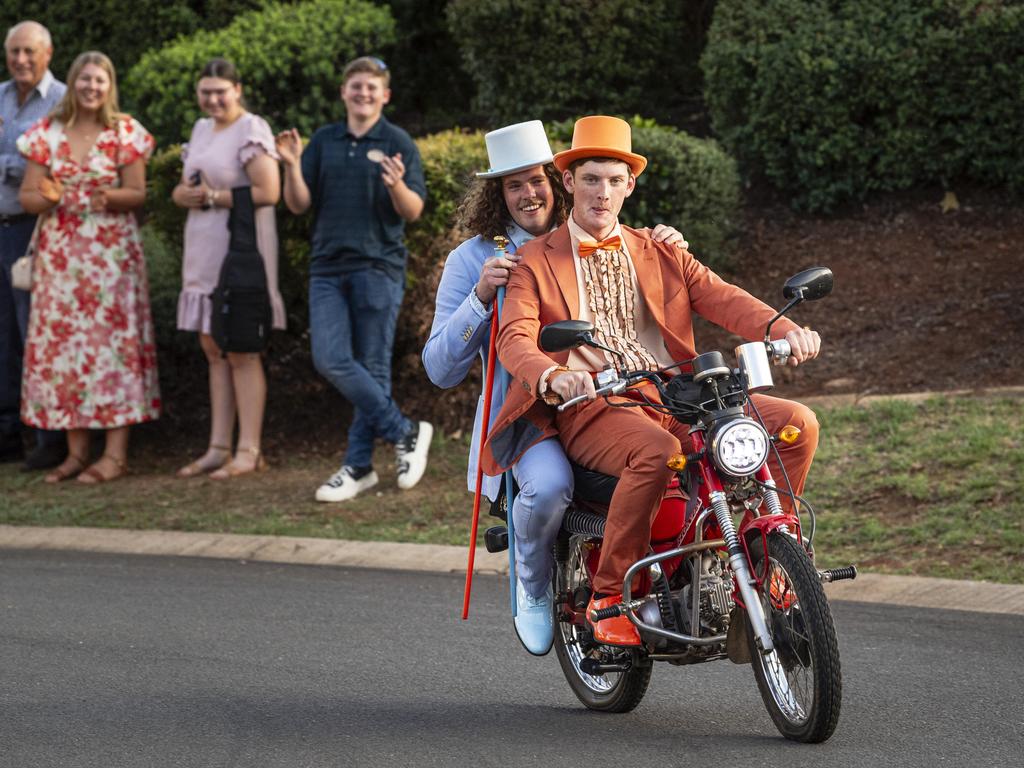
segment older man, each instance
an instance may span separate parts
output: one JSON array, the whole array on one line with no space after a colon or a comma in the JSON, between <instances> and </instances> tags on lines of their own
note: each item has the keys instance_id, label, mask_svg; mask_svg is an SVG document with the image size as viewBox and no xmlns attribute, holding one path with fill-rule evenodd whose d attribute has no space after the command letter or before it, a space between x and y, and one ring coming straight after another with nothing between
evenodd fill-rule
<instances>
[{"instance_id":1,"label":"older man","mask_svg":"<svg viewBox=\"0 0 1024 768\"><path fill-rule=\"evenodd\" d=\"M539 328L552 322L574 318L593 321L599 341L625 356L635 368L654 370L695 356L691 311L745 338L757 340L775 311L739 288L725 282L687 253L655 242L646 233L620 225L618 215L647 161L631 151L631 127L615 117L593 116L577 121L571 149L553 157L574 203L566 223L519 249L522 259L510 278L496 352L515 380L488 439L484 468L492 473L513 463L531 444L557 433L572 461L620 478L610 502L603 549L594 579L594 594L586 614L619 603L625 571L647 551L650 526L672 472L665 460L688 441L687 426L646 409L613 407L596 398L592 375L615 361L601 351L588 348L549 354L538 349ZM797 403L761 395L752 396L771 431L791 422L802 429L801 441L779 449L796 492L800 494L817 445L817 424L813 412ZM782 318L773 327L773 338L786 337L792 346L794 364L817 356L821 342L818 335ZM632 622L621 616L594 623L594 638L601 643L633 647L641 642ZM586 393L590 400L559 415L550 404Z\"/></svg>"},{"instance_id":2,"label":"older man","mask_svg":"<svg viewBox=\"0 0 1024 768\"><path fill-rule=\"evenodd\" d=\"M0 461L16 461L22 459L23 451L19 414L22 361L29 310L29 292L14 289L11 283L11 266L25 253L37 218L25 212L18 201L18 194L25 168L25 161L16 148L16 139L35 122L47 114L65 93L65 85L57 81L48 68L53 52L50 34L46 28L34 21L23 21L8 30L5 41L6 60L11 79L0 84L0 259L2 266L0 273ZM61 432L36 431L36 446L26 458L25 469L43 469L61 464L66 454L66 443Z\"/></svg>"},{"instance_id":3,"label":"older man","mask_svg":"<svg viewBox=\"0 0 1024 768\"><path fill-rule=\"evenodd\" d=\"M423 351L424 367L433 384L450 388L464 380L477 356L485 358L492 307L498 288L506 284L519 259L518 249L533 238L544 235L566 220L569 200L552 161L552 152L541 121L529 121L494 130L485 136L490 169L477 175L460 208L458 226L464 232L478 233L449 253L437 294L432 331ZM512 510L515 531L517 586L516 631L525 648L536 656L549 652L553 637L552 602L552 547L573 488L572 472L559 442L553 436L528 448L512 468L519 488ZM469 466L469 487L474 490L483 408L477 408ZM686 246L681 235L670 227L660 225L654 230L653 239ZM492 499L498 494L499 477L486 477L483 492ZM507 239L506 256L495 255L495 236ZM494 395L495 413L502 397L496 382Z\"/></svg>"}]
</instances>

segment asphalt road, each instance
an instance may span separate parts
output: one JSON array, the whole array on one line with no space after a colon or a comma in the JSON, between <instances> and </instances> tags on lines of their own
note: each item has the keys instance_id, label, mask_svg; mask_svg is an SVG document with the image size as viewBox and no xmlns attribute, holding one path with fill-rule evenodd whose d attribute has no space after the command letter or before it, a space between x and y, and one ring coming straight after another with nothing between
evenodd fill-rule
<instances>
[{"instance_id":1,"label":"asphalt road","mask_svg":"<svg viewBox=\"0 0 1024 768\"><path fill-rule=\"evenodd\" d=\"M583 710L563 681L554 654L538 661L523 652L511 631L504 582L497 577L477 577L470 621L460 622L462 576L204 560L0 550L0 766L16 768L151 766L588 766L943 766L1019 766L1024 752L1023 617L835 602L844 672L843 711L836 734L824 746L793 745L777 735L760 701L750 669L722 662L683 669L659 664L644 703L628 715L601 715Z\"/></svg>"}]
</instances>

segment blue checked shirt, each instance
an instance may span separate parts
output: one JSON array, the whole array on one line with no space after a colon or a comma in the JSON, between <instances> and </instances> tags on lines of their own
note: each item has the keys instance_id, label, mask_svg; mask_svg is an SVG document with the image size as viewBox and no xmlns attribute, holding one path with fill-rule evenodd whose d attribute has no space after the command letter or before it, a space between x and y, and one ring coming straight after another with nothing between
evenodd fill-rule
<instances>
[{"instance_id":1,"label":"blue checked shirt","mask_svg":"<svg viewBox=\"0 0 1024 768\"><path fill-rule=\"evenodd\" d=\"M416 145L405 131L382 118L361 138L350 134L344 121L318 129L302 154L301 166L304 179L311 193L314 217L310 275L333 275L373 267L384 270L397 280L403 280L407 252L403 240L405 222L396 211L381 177L381 165L372 158L401 153L405 169L404 181L409 188L425 200L426 189L421 159Z\"/></svg>"},{"instance_id":2,"label":"blue checked shirt","mask_svg":"<svg viewBox=\"0 0 1024 768\"><path fill-rule=\"evenodd\" d=\"M18 151L16 145L17 138L41 118L48 114L65 93L66 86L55 79L48 69L41 80L29 95L24 104L19 106L16 82L10 80L0 83L0 214L13 215L24 213L17 196L25 170L26 161Z\"/></svg>"}]
</instances>

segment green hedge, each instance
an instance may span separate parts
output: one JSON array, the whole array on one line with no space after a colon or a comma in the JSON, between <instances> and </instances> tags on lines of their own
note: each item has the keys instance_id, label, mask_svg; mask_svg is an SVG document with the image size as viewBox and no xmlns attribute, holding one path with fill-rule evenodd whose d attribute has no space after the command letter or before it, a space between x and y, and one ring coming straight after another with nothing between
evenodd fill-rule
<instances>
[{"instance_id":1,"label":"green hedge","mask_svg":"<svg viewBox=\"0 0 1024 768\"><path fill-rule=\"evenodd\" d=\"M764 178L787 196L798 209L828 210L845 201L862 199L874 192L962 181L1024 189L1024 143L1019 139L1024 99L1024 3L1014 0L766 0L718 4L702 61L706 79L706 97L715 129L749 178Z\"/></svg>"},{"instance_id":2,"label":"green hedge","mask_svg":"<svg viewBox=\"0 0 1024 768\"><path fill-rule=\"evenodd\" d=\"M648 119L635 117L631 119L633 151L646 157L648 165L637 181L635 192L625 203L620 219L629 225L641 227L664 223L678 228L690 242L690 250L704 263L716 270L728 265L732 252L732 237L738 224L740 185L735 161L713 140L696 138L674 128L659 125ZM565 121L548 125L549 134L557 147L569 147L574 121Z\"/></svg>"},{"instance_id":3,"label":"green hedge","mask_svg":"<svg viewBox=\"0 0 1024 768\"><path fill-rule=\"evenodd\" d=\"M5 29L20 20L30 19L40 22L50 30L54 45L54 56L50 66L57 78L63 80L73 59L81 52L92 49L100 50L110 56L122 76L145 53L183 34L190 34L200 29L212 29L227 24L239 13L264 6L269 0L193 0L168 2L164 0L0 0L0 16L4 21Z\"/></svg>"},{"instance_id":4,"label":"green hedge","mask_svg":"<svg viewBox=\"0 0 1024 768\"><path fill-rule=\"evenodd\" d=\"M698 58L704 34L701 11L707 0L497 0L452 0L446 9L450 29L462 52L463 67L477 86L475 106L492 126L529 119L559 119L593 113L638 113L676 123L678 114L693 110L688 102L699 101L700 77Z\"/></svg>"},{"instance_id":5,"label":"green hedge","mask_svg":"<svg viewBox=\"0 0 1024 768\"><path fill-rule=\"evenodd\" d=\"M342 112L338 94L342 66L356 56L376 53L395 39L394 23L389 11L364 0L312 0L295 5L268 4L265 9L240 15L227 27L214 31L201 31L145 55L124 79L124 89L139 118L164 144L185 140L199 112L195 96L195 84L202 66L210 59L221 55L236 64L242 77L249 109L265 117L275 129L295 126L307 137L316 127L339 119Z\"/></svg>"}]
</instances>

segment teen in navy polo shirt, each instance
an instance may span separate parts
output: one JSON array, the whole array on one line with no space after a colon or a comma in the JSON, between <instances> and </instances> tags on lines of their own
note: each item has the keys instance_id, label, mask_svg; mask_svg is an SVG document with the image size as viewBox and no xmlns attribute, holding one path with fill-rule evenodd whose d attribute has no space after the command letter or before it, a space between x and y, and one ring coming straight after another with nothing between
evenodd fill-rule
<instances>
[{"instance_id":1,"label":"teen in navy polo shirt","mask_svg":"<svg viewBox=\"0 0 1024 768\"><path fill-rule=\"evenodd\" d=\"M426 190L420 155L410 136L381 114L390 97L390 73L382 60L365 56L348 63L343 72L340 94L347 111L346 121L319 128L305 149L295 128L278 134L276 144L285 166L284 197L288 209L299 215L313 208L313 223L309 297L312 350L315 367L354 405L354 418L349 430L347 451L341 468L315 492L318 501L344 501L377 484L378 477L372 466L373 443L378 436L396 445L399 488L410 489L423 477L433 429L429 423L412 421L402 413L391 398L391 359L396 322L403 295L407 252L402 240L405 223L415 221L423 211Z\"/></svg>"}]
</instances>

